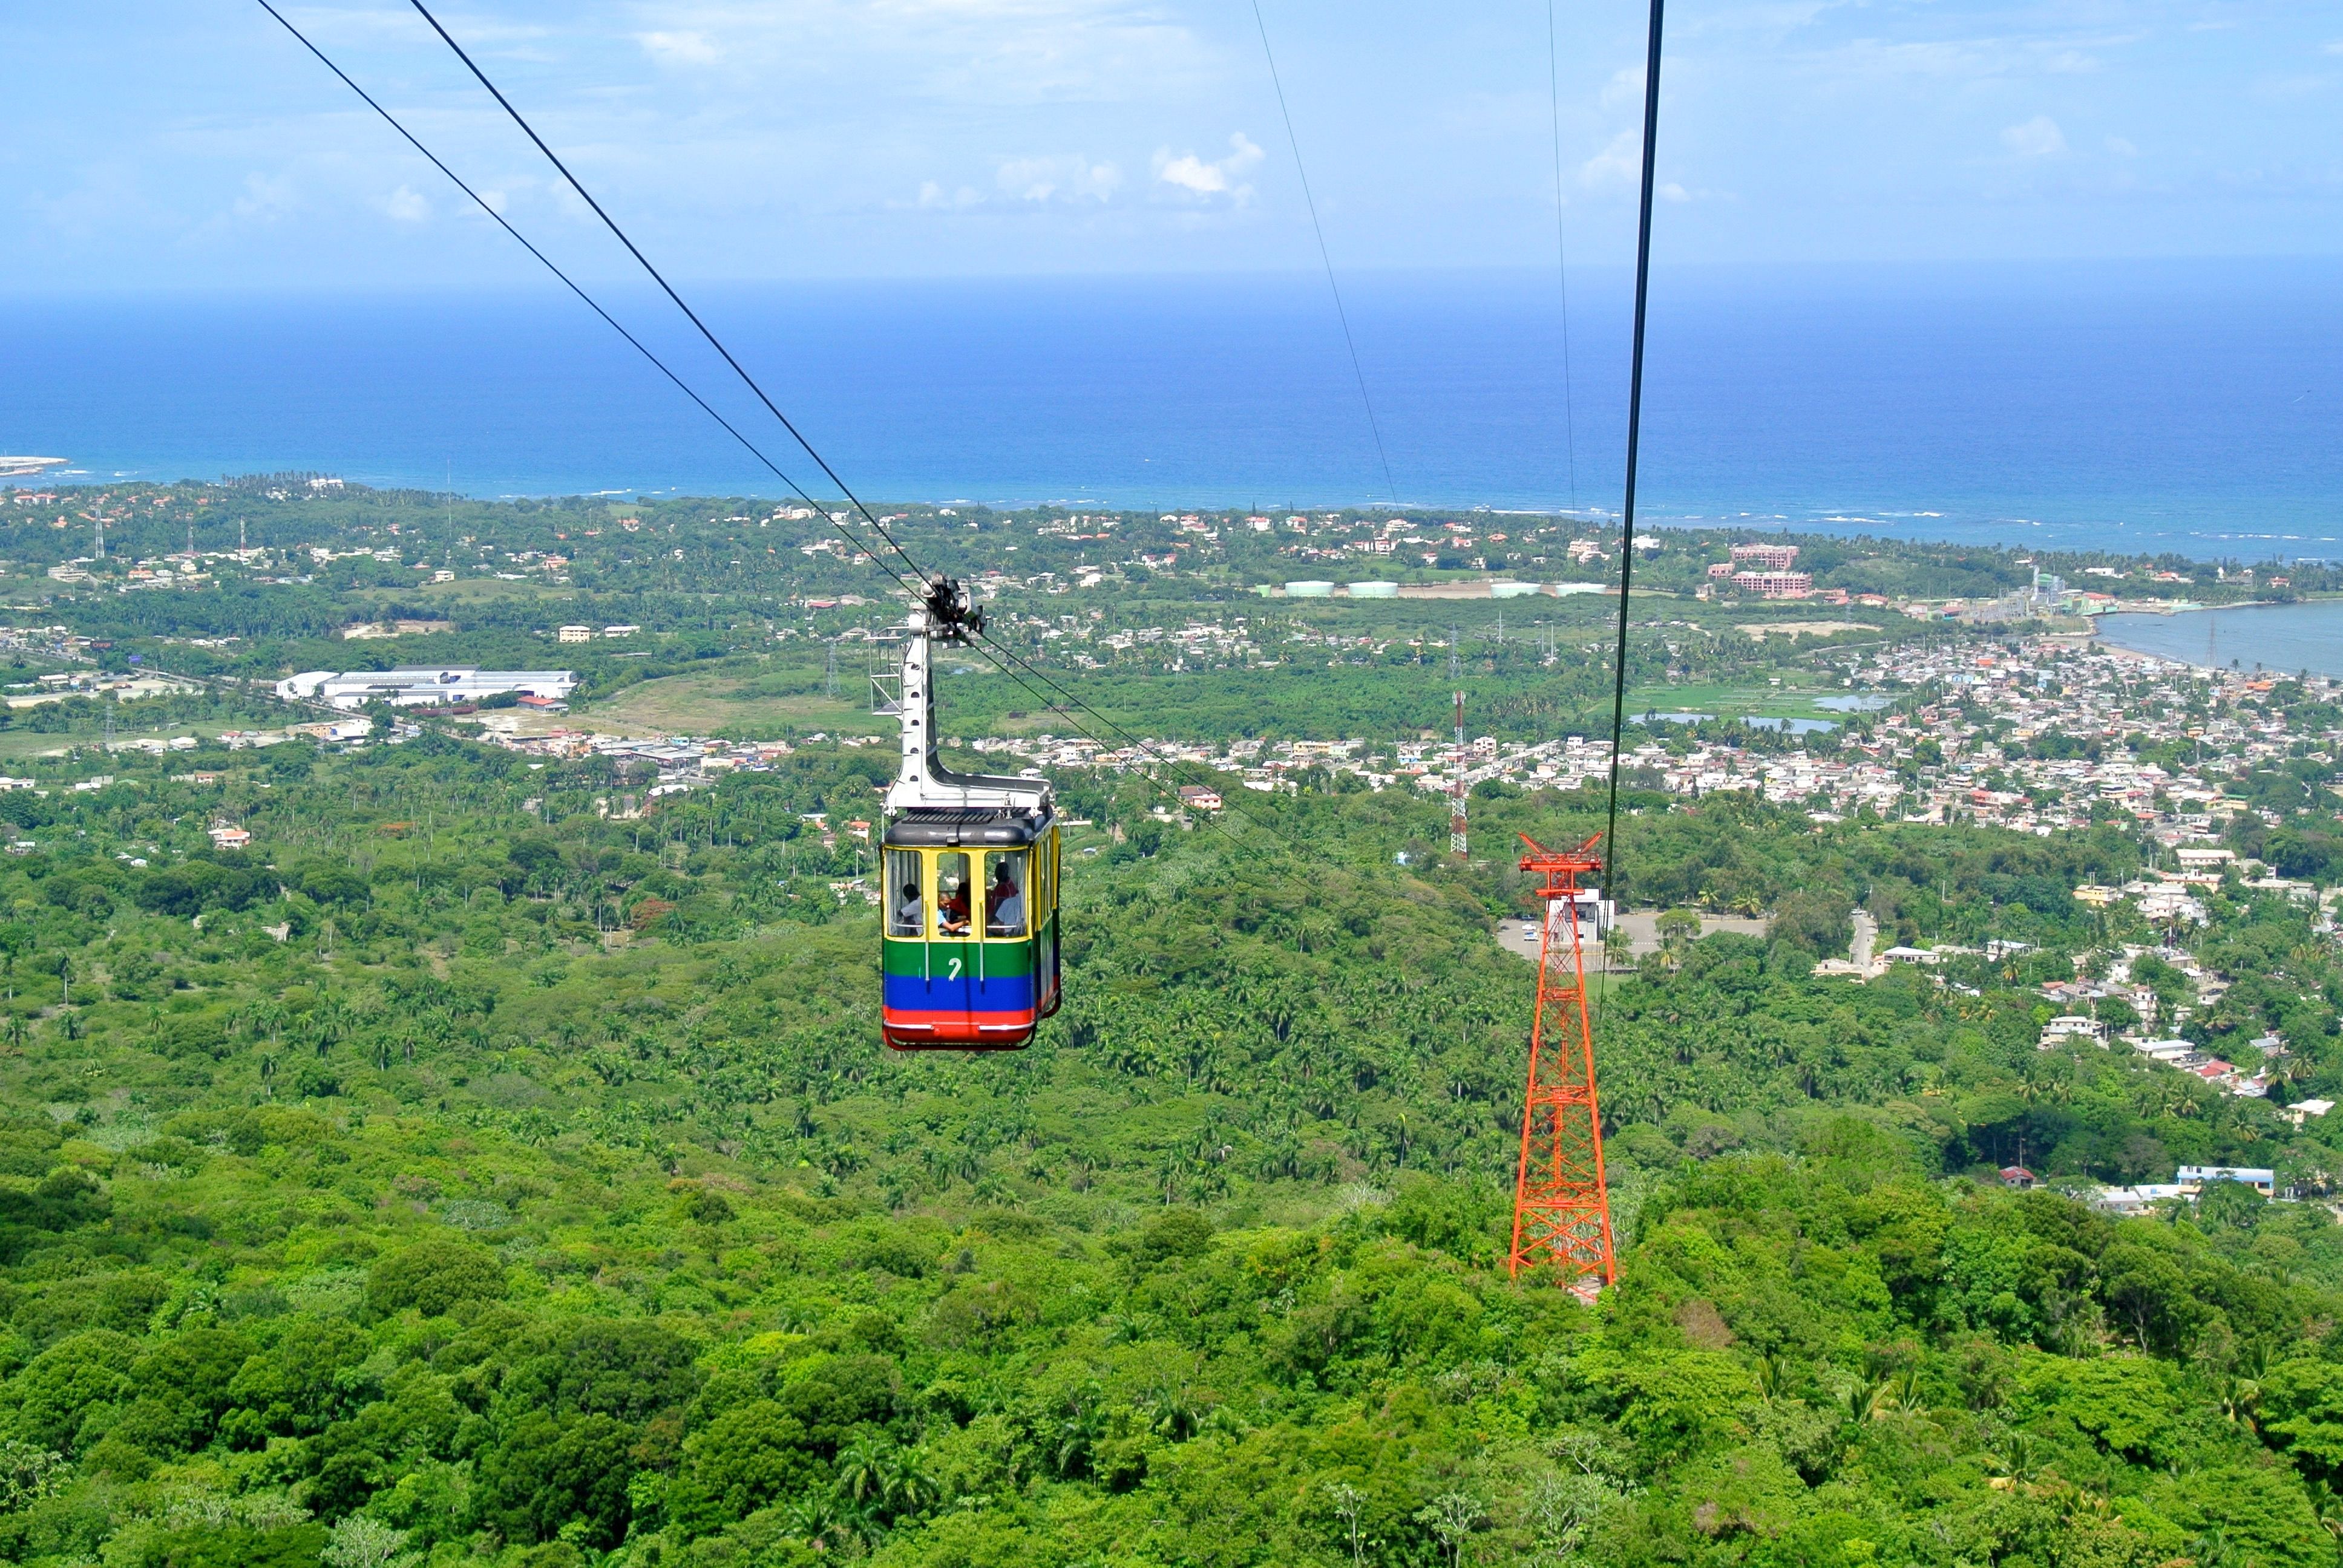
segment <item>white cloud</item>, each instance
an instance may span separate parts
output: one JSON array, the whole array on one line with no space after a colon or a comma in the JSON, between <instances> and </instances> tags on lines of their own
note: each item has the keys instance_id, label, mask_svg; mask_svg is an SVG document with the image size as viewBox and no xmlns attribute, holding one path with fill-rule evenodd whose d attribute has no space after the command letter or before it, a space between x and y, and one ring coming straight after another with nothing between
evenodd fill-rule
<instances>
[{"instance_id":1,"label":"white cloud","mask_svg":"<svg viewBox=\"0 0 2343 1568\"><path fill-rule=\"evenodd\" d=\"M1172 158L1165 152L1159 155L1156 175L1160 180L1201 194L1219 193L1227 189L1226 176L1216 165L1206 163L1192 153Z\"/></svg>"},{"instance_id":2,"label":"white cloud","mask_svg":"<svg viewBox=\"0 0 2343 1568\"><path fill-rule=\"evenodd\" d=\"M1121 170L1111 162L1093 164L1080 155L1018 158L1003 162L996 172L996 184L1004 194L1021 201L1041 204L1061 196L1068 200L1108 200L1123 181Z\"/></svg>"},{"instance_id":3,"label":"white cloud","mask_svg":"<svg viewBox=\"0 0 2343 1568\"><path fill-rule=\"evenodd\" d=\"M961 186L954 192L947 192L939 182L929 180L920 185L917 203L919 208L933 210L963 210L980 205L983 199L980 194L971 187Z\"/></svg>"},{"instance_id":4,"label":"white cloud","mask_svg":"<svg viewBox=\"0 0 2343 1568\"><path fill-rule=\"evenodd\" d=\"M295 204L294 188L289 179L256 173L247 174L243 183L243 193L232 203L232 211L238 218L272 220L291 211Z\"/></svg>"},{"instance_id":5,"label":"white cloud","mask_svg":"<svg viewBox=\"0 0 2343 1568\"><path fill-rule=\"evenodd\" d=\"M384 210L393 220L400 223L417 224L427 221L431 215L430 203L408 186L401 185L384 202Z\"/></svg>"},{"instance_id":6,"label":"white cloud","mask_svg":"<svg viewBox=\"0 0 2343 1568\"><path fill-rule=\"evenodd\" d=\"M1601 151L1584 164L1578 174L1583 184L1594 185L1611 180L1634 180L1640 178L1640 131L1623 130Z\"/></svg>"},{"instance_id":7,"label":"white cloud","mask_svg":"<svg viewBox=\"0 0 2343 1568\"><path fill-rule=\"evenodd\" d=\"M637 35L637 41L648 55L662 64L695 65L713 65L720 58L720 52L706 35L697 30L648 32Z\"/></svg>"},{"instance_id":8,"label":"white cloud","mask_svg":"<svg viewBox=\"0 0 2343 1568\"><path fill-rule=\"evenodd\" d=\"M2066 141L2059 126L2048 116L2037 116L2025 123L2006 128L2001 134L2002 142L2011 152L2022 157L2037 158L2060 155L2067 150Z\"/></svg>"},{"instance_id":9,"label":"white cloud","mask_svg":"<svg viewBox=\"0 0 2343 1568\"><path fill-rule=\"evenodd\" d=\"M1218 160L1205 160L1192 152L1174 156L1166 149L1159 151L1153 159L1156 180L1200 196L1226 196L1239 204L1251 199L1252 188L1237 178L1261 162L1265 154L1241 131L1231 136L1231 154Z\"/></svg>"},{"instance_id":10,"label":"white cloud","mask_svg":"<svg viewBox=\"0 0 2343 1568\"><path fill-rule=\"evenodd\" d=\"M1661 198L1673 203L1684 203L1692 200L1691 195L1682 185L1669 181L1657 186L1655 194Z\"/></svg>"},{"instance_id":11,"label":"white cloud","mask_svg":"<svg viewBox=\"0 0 2343 1568\"><path fill-rule=\"evenodd\" d=\"M1602 107L1614 110L1642 103L1644 95L1645 72L1640 67L1617 70L1601 91L1599 101Z\"/></svg>"},{"instance_id":12,"label":"white cloud","mask_svg":"<svg viewBox=\"0 0 2343 1568\"><path fill-rule=\"evenodd\" d=\"M2267 76L2254 83L2252 90L2257 97L2272 102L2285 102L2324 95L2333 85L2329 75L2304 74Z\"/></svg>"},{"instance_id":13,"label":"white cloud","mask_svg":"<svg viewBox=\"0 0 2343 1568\"><path fill-rule=\"evenodd\" d=\"M869 113L882 100L890 108L879 119L918 115L920 106L955 105L983 111L1010 106L1080 105L1189 96L1218 82L1227 65L1188 27L1149 5L1116 0L625 0L632 25L621 36L659 66L724 67L737 73L741 90L764 94L768 78L793 84L784 98L804 103L850 81L862 88L858 106ZM879 101L867 96L881 82L887 89Z\"/></svg>"},{"instance_id":14,"label":"white cloud","mask_svg":"<svg viewBox=\"0 0 2343 1568\"><path fill-rule=\"evenodd\" d=\"M2022 42L1997 37L1937 38L1904 41L1864 36L1834 49L1824 57L1830 75L1865 82L1900 81L1911 78L1962 82L2009 76L2040 65Z\"/></svg>"},{"instance_id":15,"label":"white cloud","mask_svg":"<svg viewBox=\"0 0 2343 1568\"><path fill-rule=\"evenodd\" d=\"M1232 164L1230 133L1273 108L1249 16L1134 0L601 0L568 7L488 0L458 30L468 48L485 39L478 15L543 24L497 35L483 65L512 87L598 196L699 265L760 275L864 266L882 271L1252 266L1263 230L1235 219L1297 196L1278 124L1257 162ZM2256 45L2227 52L2178 28L2192 6L1985 7L1844 0L1717 0L1705 44L1670 60L1667 81L1710 133L1656 199L1716 215L1674 236L1684 256L1748 255L2027 254L2054 241L2129 255L2212 225L2255 246L2333 251L2343 211L2318 196L2333 171L2298 134L2312 100L2283 97L2275 78L2319 72L2343 83L2343 8L2246 6ZM466 278L505 265L505 241L472 245L478 217L285 38L269 45L283 79L224 108L202 86L253 40L200 25L201 10L165 7L106 105L35 73L0 114L30 176L19 205L70 245L19 246L0 284L107 279L375 275L414 265L404 248L365 241L451 231L430 263ZM1356 15L1323 7L1273 8L1269 19L1319 195L1341 199L1354 266L1531 261L1553 221L1544 16L1516 15L1506 72L1492 78L1487 52L1421 8L1362 34ZM296 15L361 80L413 113L468 179L478 171L523 230L549 240L593 219L539 165L400 0L300 0ZM1626 254L1640 156L1640 38L1620 49L1590 15L1564 33L1562 141L1573 257ZM37 36L102 50L106 6L25 6ZM970 221L1009 216L979 254L919 241ZM494 52L527 46L557 55L555 67L498 71ZM2190 132L2148 144L2110 127L2170 122ZM2127 178L2120 204L2084 209Z\"/></svg>"}]
</instances>

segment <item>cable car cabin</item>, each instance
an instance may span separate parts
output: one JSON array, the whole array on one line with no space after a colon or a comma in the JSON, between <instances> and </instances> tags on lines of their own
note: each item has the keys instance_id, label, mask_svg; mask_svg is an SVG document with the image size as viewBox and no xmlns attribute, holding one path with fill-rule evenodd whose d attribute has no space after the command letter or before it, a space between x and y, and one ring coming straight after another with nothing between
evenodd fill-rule
<instances>
[{"instance_id":1,"label":"cable car cabin","mask_svg":"<svg viewBox=\"0 0 2343 1568\"><path fill-rule=\"evenodd\" d=\"M1007 1050L1022 1048L1060 1002L1059 832L1051 787L1044 779L960 774L944 768L936 756L931 641L965 641L981 628L981 618L950 581L939 581L912 614L895 709L902 727L900 767L886 795L887 822L883 835L882 1030L886 1044L897 1050Z\"/></svg>"},{"instance_id":2,"label":"cable car cabin","mask_svg":"<svg viewBox=\"0 0 2343 1568\"><path fill-rule=\"evenodd\" d=\"M886 884L882 1018L887 1043L898 1049L1012 1049L1029 1042L1040 1020L1056 1011L1060 992L1057 825L1048 812L945 809L908 809L890 824L883 839Z\"/></svg>"}]
</instances>

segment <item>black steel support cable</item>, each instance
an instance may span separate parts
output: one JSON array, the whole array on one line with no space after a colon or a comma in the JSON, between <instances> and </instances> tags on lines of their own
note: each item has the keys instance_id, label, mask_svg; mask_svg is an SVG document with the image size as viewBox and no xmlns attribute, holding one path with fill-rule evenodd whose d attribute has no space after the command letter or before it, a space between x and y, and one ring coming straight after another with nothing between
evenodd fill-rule
<instances>
[{"instance_id":1,"label":"black steel support cable","mask_svg":"<svg viewBox=\"0 0 2343 1568\"><path fill-rule=\"evenodd\" d=\"M803 500L827 518L835 531L857 552L867 556L908 592L914 592L910 582L836 519L754 444L501 215L266 0L257 0L265 10L314 56L373 109L380 117L704 412ZM1010 668L990 646L978 648L987 659L1045 708L1053 706L1050 699ZM1110 728L1113 728L1152 761L1166 761L1051 681L1048 684ZM926 574L889 535L888 541L924 579ZM1018 660L1040 678L1048 679L1036 668ZM1176 796L1157 787L1159 793L1176 800ZM1085 736L1104 745L1085 729Z\"/></svg>"},{"instance_id":2,"label":"black steel support cable","mask_svg":"<svg viewBox=\"0 0 2343 1568\"><path fill-rule=\"evenodd\" d=\"M1604 853L1604 895L1616 906L1617 860L1615 847L1628 661L1629 622L1649 272L1654 205L1664 0L1650 0L1638 238L1634 309L1622 541L1621 593L1615 653L1613 743Z\"/></svg>"},{"instance_id":3,"label":"black steel support cable","mask_svg":"<svg viewBox=\"0 0 2343 1568\"><path fill-rule=\"evenodd\" d=\"M1044 712L1056 706L1045 694L1018 674L1007 661L1012 659L1064 696L1068 695L1037 668L1008 649L980 641L977 634L962 633L957 645L969 648L990 662L997 669L1037 701ZM1144 773L1136 775L1141 783L1172 804L1185 806L1174 791L1167 789ZM1241 849L1248 846L1208 812L1203 819ZM1105 743L1074 720L1074 728L1095 744L1103 747ZM1138 747L1155 761L1170 760L1156 756L1141 744ZM1240 811L1239 817L1250 826L1260 826ZM1292 849L1291 843L1273 832L1270 835Z\"/></svg>"},{"instance_id":4,"label":"black steel support cable","mask_svg":"<svg viewBox=\"0 0 2343 1568\"><path fill-rule=\"evenodd\" d=\"M1332 261L1294 127L1269 40L1259 0L1251 0L1266 61L1288 137L1329 286L1390 498L1395 506L1399 499L1383 438Z\"/></svg>"},{"instance_id":5,"label":"black steel support cable","mask_svg":"<svg viewBox=\"0 0 2343 1568\"><path fill-rule=\"evenodd\" d=\"M928 576L774 401L595 198L534 128L420 0L409 2L639 265L748 387L837 487L840 493L918 576Z\"/></svg>"},{"instance_id":6,"label":"black steel support cable","mask_svg":"<svg viewBox=\"0 0 2343 1568\"><path fill-rule=\"evenodd\" d=\"M773 462L769 457L686 383L319 49L267 0L257 1L288 33L671 382L804 501L830 522L845 541L868 557L909 593L912 584L837 520ZM922 581L930 576L840 477L418 0L413 0L417 10L774 416ZM1002 660L1003 653L1154 762L1177 762L1161 757L1010 649L979 646L979 651L1030 695L1048 707L1052 704ZM1216 819L1213 827L1241 844ZM1176 795L1157 786L1157 792L1176 800ZM1104 744L1085 730L1090 739Z\"/></svg>"},{"instance_id":7,"label":"black steel support cable","mask_svg":"<svg viewBox=\"0 0 2343 1568\"><path fill-rule=\"evenodd\" d=\"M345 72L267 0L256 2L307 50L339 79L392 128L661 374L795 494L827 518L828 509L819 505L755 443L728 420L665 363L406 127L404 124ZM832 526L859 552L868 555L909 591L910 583L833 518Z\"/></svg>"},{"instance_id":8,"label":"black steel support cable","mask_svg":"<svg viewBox=\"0 0 2343 1568\"><path fill-rule=\"evenodd\" d=\"M1558 45L1554 0L1547 0L1549 75L1562 341L1563 387L1564 397L1566 457L1571 505L1574 510L1577 505L1574 447L1574 415L1566 261L1566 231L1558 74Z\"/></svg>"},{"instance_id":9,"label":"black steel support cable","mask_svg":"<svg viewBox=\"0 0 2343 1568\"><path fill-rule=\"evenodd\" d=\"M987 641L980 648L1004 673L1017 678L1001 660L1010 659L1051 689L1064 702L1069 702L1111 731L1151 761L1162 765L1192 782L1197 776L1176 759L1163 757L1064 687L1038 667L1003 645ZM1297 849L1291 841L1241 810L1235 814L1248 825L1269 835L1290 849ZM1105 744L1085 729L1081 733L1097 744ZM1030 692L1034 689L1021 679L1018 683ZM1174 793L1158 789L1168 798L1176 799ZM1083 729L1076 720L1077 730ZM971 639L970 646L980 646Z\"/></svg>"}]
</instances>

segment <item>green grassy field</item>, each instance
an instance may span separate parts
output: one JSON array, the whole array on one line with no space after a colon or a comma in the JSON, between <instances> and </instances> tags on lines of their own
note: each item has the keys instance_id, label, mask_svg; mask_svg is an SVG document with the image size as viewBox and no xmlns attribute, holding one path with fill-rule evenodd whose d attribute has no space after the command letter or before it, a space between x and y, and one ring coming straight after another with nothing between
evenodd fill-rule
<instances>
[{"instance_id":1,"label":"green grassy field","mask_svg":"<svg viewBox=\"0 0 2343 1568\"><path fill-rule=\"evenodd\" d=\"M1722 718L1750 717L1842 718L1815 706L1815 699L1838 694L1843 689L1816 680L1807 686L1793 685L1797 676L1788 675L1781 686L1691 682L1674 685L1648 685L1630 691L1628 709L1630 716L1648 711L1706 713Z\"/></svg>"},{"instance_id":2,"label":"green grassy field","mask_svg":"<svg viewBox=\"0 0 2343 1568\"><path fill-rule=\"evenodd\" d=\"M509 599L558 601L578 598L577 590L568 586L531 580L514 580L491 578L472 578L440 583L419 582L393 588L356 589L348 596L353 604L367 605L410 604L419 599L452 609L466 605Z\"/></svg>"},{"instance_id":3,"label":"green grassy field","mask_svg":"<svg viewBox=\"0 0 2343 1568\"><path fill-rule=\"evenodd\" d=\"M891 729L893 722L872 717L864 700L862 673L839 677L839 697L759 689L770 682L729 660L725 667L661 678L625 688L607 699L584 705L568 716L547 716L524 724L524 734L564 725L582 725L607 732L706 734L734 729L777 736L789 729L868 735Z\"/></svg>"},{"instance_id":4,"label":"green grassy field","mask_svg":"<svg viewBox=\"0 0 2343 1568\"><path fill-rule=\"evenodd\" d=\"M65 731L37 731L20 728L0 732L0 762L19 763L47 757L61 757L76 748L97 749L104 741L102 724L87 721ZM146 726L118 720L112 739L118 744L143 739L164 739L192 734L208 740L229 729L262 728L253 721L226 719L176 722ZM123 717L135 721L137 716L135 705ZM302 716L289 712L282 722L297 721Z\"/></svg>"}]
</instances>

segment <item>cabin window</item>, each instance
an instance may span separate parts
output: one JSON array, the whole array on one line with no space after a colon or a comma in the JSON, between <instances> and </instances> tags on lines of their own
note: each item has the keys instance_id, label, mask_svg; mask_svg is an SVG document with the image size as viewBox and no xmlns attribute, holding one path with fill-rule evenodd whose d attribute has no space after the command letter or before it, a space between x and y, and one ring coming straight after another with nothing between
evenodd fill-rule
<instances>
[{"instance_id":1,"label":"cabin window","mask_svg":"<svg viewBox=\"0 0 2343 1568\"><path fill-rule=\"evenodd\" d=\"M971 855L962 850L947 850L936 856L935 896L937 917L936 934L946 937L966 937L970 934L971 903Z\"/></svg>"},{"instance_id":2,"label":"cabin window","mask_svg":"<svg viewBox=\"0 0 2343 1568\"><path fill-rule=\"evenodd\" d=\"M884 887L889 916L887 930L890 937L917 939L926 936L926 928L921 858L917 850L890 849L886 851Z\"/></svg>"},{"instance_id":3,"label":"cabin window","mask_svg":"<svg viewBox=\"0 0 2343 1568\"><path fill-rule=\"evenodd\" d=\"M1031 901L1032 908L1030 917L1034 930L1039 933L1056 910L1058 888L1057 836L1054 829L1035 854L1033 864L1034 891Z\"/></svg>"},{"instance_id":4,"label":"cabin window","mask_svg":"<svg viewBox=\"0 0 2343 1568\"><path fill-rule=\"evenodd\" d=\"M984 891L986 936L995 938L1017 938L1024 936L1028 919L1027 856L1023 851L990 853L985 856L987 879Z\"/></svg>"}]
</instances>

